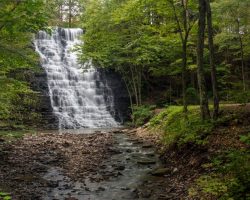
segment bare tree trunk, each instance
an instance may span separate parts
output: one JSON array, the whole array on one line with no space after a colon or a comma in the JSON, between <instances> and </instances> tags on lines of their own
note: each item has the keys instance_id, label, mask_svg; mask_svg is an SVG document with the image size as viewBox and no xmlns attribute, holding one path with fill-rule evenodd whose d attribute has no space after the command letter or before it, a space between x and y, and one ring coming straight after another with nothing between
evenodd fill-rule
<instances>
[{"instance_id":1,"label":"bare tree trunk","mask_svg":"<svg viewBox=\"0 0 250 200\"><path fill-rule=\"evenodd\" d=\"M177 14L176 8L173 0L168 0L171 5L173 9L174 15L178 29L180 37L182 44L182 89L183 107L183 111L186 115L188 109L187 106L187 101L186 92L187 86L186 82L187 72L187 40L189 35L187 26L187 1L183 0L181 2L183 10L182 17L183 15L183 22L184 28L181 27L181 22Z\"/></svg>"},{"instance_id":2,"label":"bare tree trunk","mask_svg":"<svg viewBox=\"0 0 250 200\"><path fill-rule=\"evenodd\" d=\"M130 102L130 105L132 113L133 113L133 103L132 94L129 88L129 86L127 82L128 81L126 81L123 79L128 93Z\"/></svg>"},{"instance_id":3,"label":"bare tree trunk","mask_svg":"<svg viewBox=\"0 0 250 200\"><path fill-rule=\"evenodd\" d=\"M142 95L141 92L142 94L141 88L142 90L142 69L143 68L139 67L138 76L138 93L139 105L143 104L142 103Z\"/></svg>"},{"instance_id":4,"label":"bare tree trunk","mask_svg":"<svg viewBox=\"0 0 250 200\"><path fill-rule=\"evenodd\" d=\"M187 86L187 42L189 33L188 32L188 19L187 4L187 0L182 0L183 13L183 17L184 33L184 38L182 35L182 66L182 74L183 96L183 103L184 113L187 113L187 92L186 94Z\"/></svg>"},{"instance_id":5,"label":"bare tree trunk","mask_svg":"<svg viewBox=\"0 0 250 200\"><path fill-rule=\"evenodd\" d=\"M210 114L209 110L207 93L206 88L205 82L204 67L203 59L204 53L204 45L205 31L206 11L206 0L199 0L199 13L198 32L197 51L197 72L199 88L200 96L200 101L201 117L203 120L208 119L210 119Z\"/></svg>"},{"instance_id":6,"label":"bare tree trunk","mask_svg":"<svg viewBox=\"0 0 250 200\"><path fill-rule=\"evenodd\" d=\"M187 77L186 79L187 75L187 42L186 38L183 42L182 47L182 52L183 50L182 55L182 87L183 103L183 108L184 113L187 113L187 91L186 93L187 87Z\"/></svg>"},{"instance_id":7,"label":"bare tree trunk","mask_svg":"<svg viewBox=\"0 0 250 200\"><path fill-rule=\"evenodd\" d=\"M69 28L73 27L72 26L72 0L69 0L69 10L68 23Z\"/></svg>"},{"instance_id":8,"label":"bare tree trunk","mask_svg":"<svg viewBox=\"0 0 250 200\"><path fill-rule=\"evenodd\" d=\"M245 76L245 71L244 67L245 69L244 62L244 54L243 45L242 38L240 32L240 24L239 19L236 20L237 24L237 32L239 40L240 45L241 59L241 69L242 77L243 91L246 91Z\"/></svg>"},{"instance_id":9,"label":"bare tree trunk","mask_svg":"<svg viewBox=\"0 0 250 200\"><path fill-rule=\"evenodd\" d=\"M210 55L211 76L213 93L213 101L214 105L213 112L213 118L216 119L217 119L219 111L219 101L218 88L217 79L215 62L214 55L215 53L214 48L213 35L212 16L210 4L210 0L206 0L207 16L208 35L208 40Z\"/></svg>"},{"instance_id":10,"label":"bare tree trunk","mask_svg":"<svg viewBox=\"0 0 250 200\"><path fill-rule=\"evenodd\" d=\"M134 72L132 67L130 66L131 75L132 77L131 76L132 82L132 86L133 84L134 93L137 107L138 105L139 107L139 102L138 93L136 81L135 79L136 79Z\"/></svg>"}]
</instances>

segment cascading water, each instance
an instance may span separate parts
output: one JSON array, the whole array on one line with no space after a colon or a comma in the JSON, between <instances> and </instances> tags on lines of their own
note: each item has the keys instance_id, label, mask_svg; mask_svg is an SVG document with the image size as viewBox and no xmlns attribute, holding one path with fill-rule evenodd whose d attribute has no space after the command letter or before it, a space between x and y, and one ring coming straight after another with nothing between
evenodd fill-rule
<instances>
[{"instance_id":1,"label":"cascading water","mask_svg":"<svg viewBox=\"0 0 250 200\"><path fill-rule=\"evenodd\" d=\"M79 36L83 33L82 29L77 28L73 29L59 28L55 28L51 35L41 30L37 35L35 41L36 50L39 54L41 58L41 63L47 74L51 102L53 109L53 111L59 120L59 128L81 128L116 127L118 124L110 113L114 111L113 97L110 88L102 82L96 69L92 66L90 62L84 64L85 66L81 67L77 60L77 54L71 50L75 45L80 44ZM108 94L105 95L105 91L109 91ZM90 66L86 69L84 68Z\"/></svg>"}]
</instances>

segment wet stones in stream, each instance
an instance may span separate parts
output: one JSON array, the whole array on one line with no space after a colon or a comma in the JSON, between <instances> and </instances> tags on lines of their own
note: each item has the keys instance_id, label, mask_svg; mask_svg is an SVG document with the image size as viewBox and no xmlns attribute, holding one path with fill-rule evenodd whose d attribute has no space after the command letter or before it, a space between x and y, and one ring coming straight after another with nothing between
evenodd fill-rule
<instances>
[{"instance_id":1,"label":"wet stones in stream","mask_svg":"<svg viewBox=\"0 0 250 200\"><path fill-rule=\"evenodd\" d=\"M161 170L161 164L151 144L144 144L139 140L124 133L116 132L111 134L98 132L98 133L88 135L80 134L65 134L61 135L55 134L43 134L36 136L29 136L13 145L10 152L5 159L9 161L0 167L0 186L4 184L4 180L7 180L7 189L15 188L13 192L13 199L32 199L32 193L36 193L36 199L53 200L63 200L67 199L76 200L99 200L142 199L151 199L151 192L142 190L144 184L151 184L150 181L153 177L164 175L167 171ZM21 180L15 180L18 174L22 174L23 170L32 177L28 184ZM7 175L3 174L3 171L7 172L10 169Z\"/></svg>"}]
</instances>

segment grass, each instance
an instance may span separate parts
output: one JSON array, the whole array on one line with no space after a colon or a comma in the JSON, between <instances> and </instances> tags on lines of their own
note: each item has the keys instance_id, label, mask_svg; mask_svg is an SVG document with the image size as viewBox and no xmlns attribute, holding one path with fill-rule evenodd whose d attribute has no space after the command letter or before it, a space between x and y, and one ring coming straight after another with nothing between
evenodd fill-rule
<instances>
[{"instance_id":1,"label":"grass","mask_svg":"<svg viewBox=\"0 0 250 200\"><path fill-rule=\"evenodd\" d=\"M230 199L250 199L250 153L249 149L250 141L250 133L246 134L245 133L242 136L239 131L238 139L233 137L228 139L236 142L239 140L243 143L240 148L235 148L228 146L228 148L224 149L223 148L211 155L210 163L201 167L206 171L197 178L191 188L189 188L189 196L200 199L219 199L223 200ZM153 129L157 129L163 131L163 143L168 147L176 143L180 146L187 143L191 143L201 145L207 144L205 148L209 148L213 132L216 136L216 129L222 126L230 131L236 131L231 126L230 124L234 124L233 126L241 125L244 131L245 125L239 122L246 119L244 113L250 112L246 107L243 107L231 105L221 105L222 114L218 120L214 121L213 120L203 121L200 118L200 111L199 106L190 106L187 115L184 115L182 106L170 106L154 117L150 121L150 127ZM207 170L204 169L208 166ZM228 134L227 130L225 133Z\"/></svg>"},{"instance_id":2,"label":"grass","mask_svg":"<svg viewBox=\"0 0 250 200\"><path fill-rule=\"evenodd\" d=\"M151 119L150 122L150 127L156 129L160 129L164 132L163 139L164 145L168 146L176 142L180 145L185 143L192 142L199 144L206 144L206 136L212 131L214 127L214 123L211 121L202 121L200 118L200 112L198 106L190 106L188 112L186 116L183 112L183 106L170 106L165 110Z\"/></svg>"},{"instance_id":3,"label":"grass","mask_svg":"<svg viewBox=\"0 0 250 200\"><path fill-rule=\"evenodd\" d=\"M1 138L6 141L10 142L14 140L22 138L24 135L29 134L35 134L36 132L36 131L31 129L29 130L16 130L10 131L12 130L4 131L0 131L0 138Z\"/></svg>"}]
</instances>

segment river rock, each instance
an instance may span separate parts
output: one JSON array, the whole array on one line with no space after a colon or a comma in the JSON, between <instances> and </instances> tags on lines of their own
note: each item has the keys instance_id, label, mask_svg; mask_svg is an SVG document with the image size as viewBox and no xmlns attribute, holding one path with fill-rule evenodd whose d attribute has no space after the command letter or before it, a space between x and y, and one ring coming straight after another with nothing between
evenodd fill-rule
<instances>
[{"instance_id":1,"label":"river rock","mask_svg":"<svg viewBox=\"0 0 250 200\"><path fill-rule=\"evenodd\" d=\"M120 170L121 171L125 169L125 166L123 165L119 165L115 167L115 170Z\"/></svg>"},{"instance_id":2,"label":"river rock","mask_svg":"<svg viewBox=\"0 0 250 200\"><path fill-rule=\"evenodd\" d=\"M105 188L100 186L101 187L98 187L97 191L105 191L106 189Z\"/></svg>"},{"instance_id":3,"label":"river rock","mask_svg":"<svg viewBox=\"0 0 250 200\"><path fill-rule=\"evenodd\" d=\"M154 146L151 144L145 144L141 147L144 148L152 148Z\"/></svg>"},{"instance_id":4,"label":"river rock","mask_svg":"<svg viewBox=\"0 0 250 200\"><path fill-rule=\"evenodd\" d=\"M114 148L109 148L108 151L113 154L121 154L123 152L119 150Z\"/></svg>"},{"instance_id":5,"label":"river rock","mask_svg":"<svg viewBox=\"0 0 250 200\"><path fill-rule=\"evenodd\" d=\"M130 188L128 187L122 187L121 190L127 191L125 190L130 190Z\"/></svg>"},{"instance_id":6,"label":"river rock","mask_svg":"<svg viewBox=\"0 0 250 200\"><path fill-rule=\"evenodd\" d=\"M136 162L139 164L146 165L150 164L154 164L157 162L155 160L146 158L142 158Z\"/></svg>"},{"instance_id":7,"label":"river rock","mask_svg":"<svg viewBox=\"0 0 250 200\"><path fill-rule=\"evenodd\" d=\"M172 172L171 169L165 168L157 168L155 169L150 173L154 176L165 176L163 175L168 174Z\"/></svg>"},{"instance_id":8,"label":"river rock","mask_svg":"<svg viewBox=\"0 0 250 200\"><path fill-rule=\"evenodd\" d=\"M131 153L133 151L131 149L127 149L126 151L127 153Z\"/></svg>"}]
</instances>

